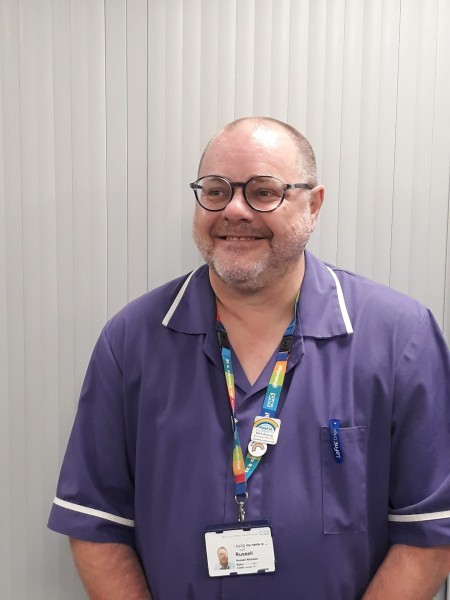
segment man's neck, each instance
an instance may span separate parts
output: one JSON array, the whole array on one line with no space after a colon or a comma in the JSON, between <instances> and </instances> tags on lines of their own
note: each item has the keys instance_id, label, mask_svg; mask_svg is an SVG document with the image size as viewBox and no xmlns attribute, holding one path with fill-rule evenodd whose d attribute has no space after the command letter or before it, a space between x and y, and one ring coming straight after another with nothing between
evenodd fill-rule
<instances>
[{"instance_id":1,"label":"man's neck","mask_svg":"<svg viewBox=\"0 0 450 600\"><path fill-rule=\"evenodd\" d=\"M297 265L282 276L270 280L270 284L252 293L229 287L222 282L213 271L209 273L212 286L217 298L217 308L220 319L227 331L229 341L240 362L242 368L251 384L255 382L282 339L283 334L293 317L295 301L303 279L304 271L304 256Z\"/></svg>"},{"instance_id":2,"label":"man's neck","mask_svg":"<svg viewBox=\"0 0 450 600\"><path fill-rule=\"evenodd\" d=\"M232 287L224 283L215 272L210 269L210 280L217 299L217 306L219 314L226 321L227 317L245 324L249 327L258 326L262 323L267 324L269 319L271 323L278 323L288 321L292 318L295 301L303 279L305 266L304 253L295 266L287 272L269 281L266 285L257 290L244 290L236 286Z\"/></svg>"}]
</instances>

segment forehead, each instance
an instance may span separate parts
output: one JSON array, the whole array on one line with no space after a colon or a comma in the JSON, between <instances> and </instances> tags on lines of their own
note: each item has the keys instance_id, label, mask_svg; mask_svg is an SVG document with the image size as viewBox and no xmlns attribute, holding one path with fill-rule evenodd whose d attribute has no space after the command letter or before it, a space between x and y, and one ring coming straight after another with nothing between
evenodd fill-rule
<instances>
[{"instance_id":1,"label":"forehead","mask_svg":"<svg viewBox=\"0 0 450 600\"><path fill-rule=\"evenodd\" d=\"M255 130L251 133L251 137L255 143L263 147L269 151L271 150L275 150L285 137L283 130L277 129L260 128Z\"/></svg>"},{"instance_id":2,"label":"forehead","mask_svg":"<svg viewBox=\"0 0 450 600\"><path fill-rule=\"evenodd\" d=\"M223 131L210 143L205 152L199 170L199 175L218 174L226 176L236 180L260 174L273 175L283 178L297 172L298 156L297 148L289 133L280 128L254 127L242 127Z\"/></svg>"}]
</instances>

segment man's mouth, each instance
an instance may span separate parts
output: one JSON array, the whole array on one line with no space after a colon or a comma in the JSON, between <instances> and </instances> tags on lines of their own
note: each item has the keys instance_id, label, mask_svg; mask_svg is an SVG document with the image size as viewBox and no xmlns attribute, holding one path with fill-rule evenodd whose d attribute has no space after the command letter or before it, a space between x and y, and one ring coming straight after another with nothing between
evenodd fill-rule
<instances>
[{"instance_id":1,"label":"man's mouth","mask_svg":"<svg viewBox=\"0 0 450 600\"><path fill-rule=\"evenodd\" d=\"M220 236L220 240L221 239L228 241L253 241L261 239L263 238L261 238L253 236Z\"/></svg>"}]
</instances>

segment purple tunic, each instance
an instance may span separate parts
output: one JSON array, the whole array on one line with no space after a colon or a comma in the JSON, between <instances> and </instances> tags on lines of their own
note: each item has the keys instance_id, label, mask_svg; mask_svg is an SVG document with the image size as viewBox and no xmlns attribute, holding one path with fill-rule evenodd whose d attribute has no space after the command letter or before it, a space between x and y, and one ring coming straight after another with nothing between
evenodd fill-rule
<instances>
[{"instance_id":1,"label":"purple tunic","mask_svg":"<svg viewBox=\"0 0 450 600\"><path fill-rule=\"evenodd\" d=\"M207 570L203 533L208 525L236 521L232 464L232 434L229 403L215 327L216 308L206 266L196 270L190 278L180 277L132 302L107 323L97 343L86 376L48 527L72 537L95 542L123 542L137 548L154 600L274 600L359 600L391 543L425 546L450 544L450 360L448 348L431 313L420 304L392 290L345 271L327 266L306 252L306 269L299 300L298 321L277 416L282 421L278 445L270 447L250 481L246 519L268 519L273 529L277 573L210 579ZM276 352L252 387L233 354L239 431L243 447L247 446L254 417L259 414L276 356ZM335 462L327 426L330 419L339 419L343 462Z\"/></svg>"}]
</instances>

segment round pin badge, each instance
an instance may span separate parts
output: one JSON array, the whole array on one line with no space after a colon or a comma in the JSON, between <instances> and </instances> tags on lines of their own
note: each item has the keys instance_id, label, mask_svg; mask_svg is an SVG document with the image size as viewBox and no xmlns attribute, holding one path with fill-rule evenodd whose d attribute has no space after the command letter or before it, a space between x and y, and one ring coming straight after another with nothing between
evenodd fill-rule
<instances>
[{"instance_id":1,"label":"round pin badge","mask_svg":"<svg viewBox=\"0 0 450 600\"><path fill-rule=\"evenodd\" d=\"M250 441L248 445L248 451L250 455L256 458L263 456L266 453L267 449L267 444L263 442L255 441Z\"/></svg>"}]
</instances>

